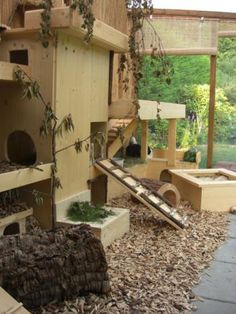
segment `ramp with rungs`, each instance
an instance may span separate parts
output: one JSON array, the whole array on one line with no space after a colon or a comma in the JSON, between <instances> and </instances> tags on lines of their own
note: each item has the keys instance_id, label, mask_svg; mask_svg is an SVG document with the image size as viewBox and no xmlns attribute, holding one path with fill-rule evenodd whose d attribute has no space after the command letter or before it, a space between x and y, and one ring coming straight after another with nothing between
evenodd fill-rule
<instances>
[{"instance_id":1,"label":"ramp with rungs","mask_svg":"<svg viewBox=\"0 0 236 314\"><path fill-rule=\"evenodd\" d=\"M29 314L31 313L24 308L22 303L19 303L4 290L0 287L0 314Z\"/></svg>"},{"instance_id":2,"label":"ramp with rungs","mask_svg":"<svg viewBox=\"0 0 236 314\"><path fill-rule=\"evenodd\" d=\"M94 165L98 169L105 174L113 179L122 186L136 198L150 209L154 213L159 215L162 219L166 221L177 229L182 229L187 226L187 216L183 217L177 213L177 209L172 206L165 198L156 192L149 189L146 185L142 184L140 180L121 167L115 162L109 159L102 159L96 161Z\"/></svg>"}]
</instances>

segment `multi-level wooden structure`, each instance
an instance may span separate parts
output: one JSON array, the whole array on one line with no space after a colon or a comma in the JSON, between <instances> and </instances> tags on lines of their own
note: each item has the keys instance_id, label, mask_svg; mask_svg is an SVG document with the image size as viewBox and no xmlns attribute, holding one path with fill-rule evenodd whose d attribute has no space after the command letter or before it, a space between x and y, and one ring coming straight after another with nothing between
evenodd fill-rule
<instances>
[{"instance_id":1,"label":"multi-level wooden structure","mask_svg":"<svg viewBox=\"0 0 236 314\"><path fill-rule=\"evenodd\" d=\"M75 142L78 138L83 139L98 131L106 135L109 105L112 101L112 76L116 77L117 69L113 69L113 60L119 59L118 54L128 51L127 20L127 14L124 1L94 1L94 14L96 18L94 25L93 38L90 44L86 44L83 40L85 32L82 27L83 20L77 12L72 12L66 1L55 1L51 14L51 26L56 35L50 42L48 48L44 48L39 39L39 34L42 10L38 9L37 4L41 1L27 1L24 14L22 7L14 7L18 1L8 1L1 3L2 24L10 24L11 29L5 31L1 34L0 55L0 114L1 118L0 159L25 165L22 169L0 174L0 192L18 188L22 191L23 198L34 208L34 214L45 228L51 226L51 172L52 150L50 137L46 138L41 137L39 133L40 124L43 118L43 108L39 101L23 99L21 87L14 81L14 69L16 64L20 65L33 79L38 81L44 98L51 103L54 111L59 120L70 112L75 126L75 131L56 140L56 151ZM90 156L101 157L102 151L106 153L106 147L98 149L94 145L90 145L90 151L84 150L77 155L73 148L64 151L57 155L58 161L58 172L63 188L56 191L56 201L57 217L64 215L70 203L76 200L88 200L100 196L100 191L105 192L105 180L98 177L91 164ZM43 206L36 206L29 191L34 189L41 191L45 193ZM36 170L31 167L34 163L39 163ZM119 12L119 17L114 13Z\"/></svg>"},{"instance_id":2,"label":"multi-level wooden structure","mask_svg":"<svg viewBox=\"0 0 236 314\"><path fill-rule=\"evenodd\" d=\"M34 213L44 227L51 227L51 174L52 150L50 137L42 138L39 134L39 129L43 116L43 109L39 101L22 99L21 88L14 79L14 68L18 63L31 78L39 82L43 96L51 104L59 120L70 112L75 125L75 131L56 139L56 151L80 139L88 137L95 132L107 133L109 119L126 119L127 123L124 133L125 138L129 139L136 127L139 117L143 126L141 155L144 161L147 157L147 120L156 117L158 107L155 103L149 109L142 105L138 114L133 104L134 92L131 76L128 91L124 91L122 84L125 74L117 73L121 53L128 52L128 23L127 12L124 0L94 0L93 11L96 18L93 37L90 44L85 44L83 40L85 32L82 26L83 21L80 15L69 8L70 0L53 0L54 6L51 12L51 25L55 35L50 41L48 48L43 48L39 38L41 11L38 7L40 0L6 0L0 2L0 23L12 28L1 27L0 58L0 119L1 125L0 148L0 160L6 160L25 165L9 171L3 167L4 173L0 173L0 193L16 188L21 190L23 199L27 201L29 208L33 207ZM231 15L183 12L155 11L153 25L157 28L167 54L211 54L211 89L209 121L209 161L212 153L214 110L215 67L218 36L235 36L235 16ZM106 144L102 147L92 142L89 151L84 150L78 154L71 148L58 154L58 175L64 188L56 191L56 209L58 218L64 216L69 204L75 200L92 200L100 203L106 199L106 178L93 167L91 160L106 155L111 158L118 151L122 144L118 137L109 147L106 154ZM35 189L45 193L43 206L35 206L30 192ZM149 30L144 28L146 43L146 54L150 53L151 36ZM169 147L169 153L175 154L175 147ZM31 167L38 162L37 169ZM169 31L175 29L174 35Z\"/></svg>"}]
</instances>

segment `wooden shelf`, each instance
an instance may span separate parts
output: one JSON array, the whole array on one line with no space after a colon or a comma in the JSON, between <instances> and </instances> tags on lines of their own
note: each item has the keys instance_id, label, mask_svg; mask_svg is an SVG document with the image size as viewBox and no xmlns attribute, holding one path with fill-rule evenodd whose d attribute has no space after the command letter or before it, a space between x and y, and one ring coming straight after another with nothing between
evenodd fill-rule
<instances>
[{"instance_id":1,"label":"wooden shelf","mask_svg":"<svg viewBox=\"0 0 236 314\"><path fill-rule=\"evenodd\" d=\"M92 42L93 43L108 50L112 50L116 52L128 52L128 36L103 22L97 19L94 22ZM67 33L73 36L83 39L86 31L82 28L83 22L84 24L82 17L75 11L72 12L69 7L65 7L61 8L53 8L51 11L51 24L52 28L57 29L61 29ZM31 11L25 11L25 31L40 30L41 16L42 10L35 10Z\"/></svg>"},{"instance_id":2,"label":"wooden shelf","mask_svg":"<svg viewBox=\"0 0 236 314\"><path fill-rule=\"evenodd\" d=\"M33 209L31 208L17 213L15 213L10 215L2 218L0 218L0 228L8 225L26 218L27 217L33 215Z\"/></svg>"},{"instance_id":3,"label":"wooden shelf","mask_svg":"<svg viewBox=\"0 0 236 314\"><path fill-rule=\"evenodd\" d=\"M0 192L2 192L17 188L34 183L49 179L51 178L51 164L45 164L43 165L37 166L37 168L42 170L42 171L32 168L28 168L20 169L13 171L0 174Z\"/></svg>"},{"instance_id":4,"label":"wooden shelf","mask_svg":"<svg viewBox=\"0 0 236 314\"><path fill-rule=\"evenodd\" d=\"M162 119L176 119L185 118L186 114L186 106L182 104L168 103L162 102L158 103L157 101L139 100L139 110L138 114L140 119L143 120L149 120L156 119L158 113L160 117Z\"/></svg>"},{"instance_id":5,"label":"wooden shelf","mask_svg":"<svg viewBox=\"0 0 236 314\"><path fill-rule=\"evenodd\" d=\"M14 74L14 70L17 65L17 64L0 61L0 81L7 81L14 82L15 80ZM19 65L30 77L30 68L29 66Z\"/></svg>"}]
</instances>

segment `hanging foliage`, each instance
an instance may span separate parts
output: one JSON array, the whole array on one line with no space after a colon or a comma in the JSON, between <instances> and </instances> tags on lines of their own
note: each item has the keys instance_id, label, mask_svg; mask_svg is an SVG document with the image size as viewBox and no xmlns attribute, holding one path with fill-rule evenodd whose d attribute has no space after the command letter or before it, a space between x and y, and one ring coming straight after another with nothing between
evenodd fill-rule
<instances>
[{"instance_id":1,"label":"hanging foliage","mask_svg":"<svg viewBox=\"0 0 236 314\"><path fill-rule=\"evenodd\" d=\"M83 23L81 26L86 32L84 38L84 40L87 44L91 39L93 35L93 29L95 18L92 11L92 8L94 0L72 0L70 7L71 11L76 11L81 15L83 19ZM49 45L50 38L51 39L55 38L55 35L52 29L51 24L51 10L53 6L53 4L52 0L43 0L41 7L44 10L41 14L41 22L40 24L41 28L39 32L40 36L40 39L42 43L43 47L47 48Z\"/></svg>"},{"instance_id":2,"label":"hanging foliage","mask_svg":"<svg viewBox=\"0 0 236 314\"><path fill-rule=\"evenodd\" d=\"M120 58L120 63L118 72L123 74L126 70L126 75L122 81L124 90L127 91L128 86L130 85L128 73L131 72L133 77L134 99L134 103L138 110L138 98L139 82L142 77L143 56L143 52L146 48L151 49L151 57L154 61L154 59L158 58L160 65L156 75L165 77L166 81L170 84L172 72L173 73L171 64L170 64L165 55L164 49L162 45L161 40L158 34L151 24L150 19L153 13L153 0L125 0L128 13L129 20L131 23L129 37L129 50L128 54L122 54ZM150 47L145 47L145 40L143 30L145 20L149 28L151 27L153 34L153 41Z\"/></svg>"},{"instance_id":3,"label":"hanging foliage","mask_svg":"<svg viewBox=\"0 0 236 314\"><path fill-rule=\"evenodd\" d=\"M52 0L43 0L43 4L42 2L41 7L43 10L43 12L41 14L41 22L40 24L41 28L39 32L40 38L41 41L44 48L46 48L49 46L49 42L50 38L53 38L54 36L53 32L51 28L51 11L53 4L52 5Z\"/></svg>"},{"instance_id":4,"label":"hanging foliage","mask_svg":"<svg viewBox=\"0 0 236 314\"><path fill-rule=\"evenodd\" d=\"M83 20L82 28L86 30L86 35L85 33L84 41L88 43L91 39L93 35L93 29L95 18L92 11L92 7L94 2L94 0L73 0L71 6L70 6L72 10L77 10L81 16L82 16Z\"/></svg>"}]
</instances>

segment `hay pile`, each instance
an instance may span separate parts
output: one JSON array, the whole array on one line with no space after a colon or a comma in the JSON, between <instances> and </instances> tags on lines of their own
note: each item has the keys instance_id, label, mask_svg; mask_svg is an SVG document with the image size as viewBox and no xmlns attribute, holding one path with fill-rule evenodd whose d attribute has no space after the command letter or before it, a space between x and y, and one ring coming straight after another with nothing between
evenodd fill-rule
<instances>
[{"instance_id":1,"label":"hay pile","mask_svg":"<svg viewBox=\"0 0 236 314\"><path fill-rule=\"evenodd\" d=\"M112 205L119 207L127 207L131 209L131 231L121 239L116 241L105 252L108 260L112 291L110 297L101 297L93 295L56 305L51 305L41 310L37 313L62 313L66 314L75 313L119 313L123 314L130 313L161 313L165 314L190 313L191 309L191 303L195 298L191 290L198 281L203 270L212 261L212 255L219 245L225 240L227 231L227 218L224 214L208 212L197 212L192 210L188 203L182 203L182 211L189 215L189 228L182 231L177 231L151 214L143 205L130 202L129 196L125 196L121 199L113 200Z\"/></svg>"},{"instance_id":2,"label":"hay pile","mask_svg":"<svg viewBox=\"0 0 236 314\"><path fill-rule=\"evenodd\" d=\"M13 171L26 168L26 166L21 165L14 163L6 161L0 161L0 173L4 173Z\"/></svg>"},{"instance_id":3,"label":"hay pile","mask_svg":"<svg viewBox=\"0 0 236 314\"><path fill-rule=\"evenodd\" d=\"M107 264L103 248L100 241L95 238L88 225L81 225L77 227L66 229L60 229L54 232L50 231L40 231L36 233L17 236L6 236L0 238L0 285L9 293L26 307L30 308L48 304L53 301L59 302L69 298L73 298L79 295L90 292L99 293L105 293L109 292L110 288L107 272Z\"/></svg>"}]
</instances>

